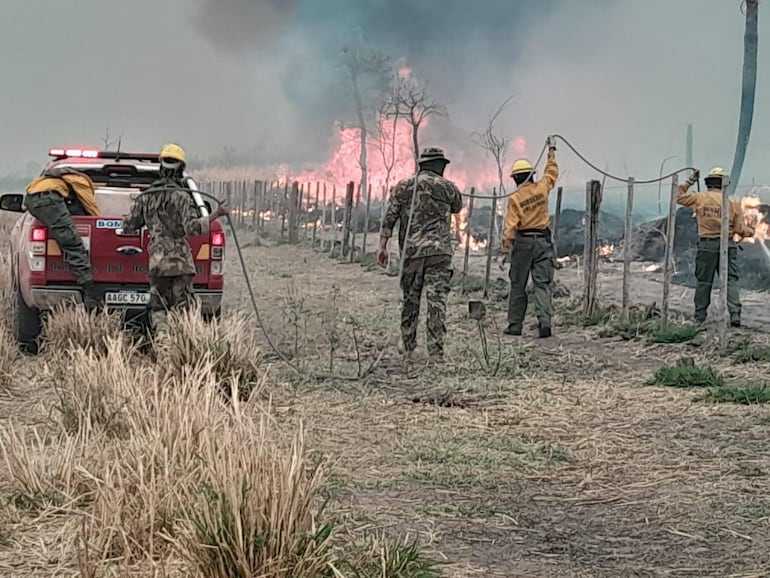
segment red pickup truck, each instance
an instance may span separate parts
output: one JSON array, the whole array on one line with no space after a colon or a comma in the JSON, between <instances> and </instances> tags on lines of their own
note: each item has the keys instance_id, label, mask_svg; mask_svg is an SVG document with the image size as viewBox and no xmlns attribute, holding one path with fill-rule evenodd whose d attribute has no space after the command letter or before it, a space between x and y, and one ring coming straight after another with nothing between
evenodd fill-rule
<instances>
[{"instance_id":1,"label":"red pickup truck","mask_svg":"<svg viewBox=\"0 0 770 578\"><path fill-rule=\"evenodd\" d=\"M136 317L144 313L149 299L148 265L148 233L146 229L131 235L122 232L122 218L129 213L134 198L158 178L160 165L158 154L142 154L84 149L52 149L49 154L52 158L45 169L56 166L72 167L89 175L96 185L96 198L101 214L97 216L72 216L89 254L97 290L109 310L124 311L127 318ZM22 209L23 194L0 194L0 209L21 213L11 232L10 249L14 295L14 333L19 345L35 350L46 312L63 301L81 302L79 289L63 258L59 247L39 221ZM215 220L208 235L188 237L197 270L193 282L204 316L208 318L220 316L223 289L225 235L221 225ZM198 188L193 179L186 175L185 179L202 217L210 214L211 206L198 192Z\"/></svg>"}]
</instances>

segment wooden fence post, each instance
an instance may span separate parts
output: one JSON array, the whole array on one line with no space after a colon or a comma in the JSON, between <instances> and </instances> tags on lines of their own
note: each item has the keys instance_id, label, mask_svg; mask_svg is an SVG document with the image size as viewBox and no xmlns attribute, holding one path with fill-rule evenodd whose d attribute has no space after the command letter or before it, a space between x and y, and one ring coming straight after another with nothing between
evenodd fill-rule
<instances>
[{"instance_id":1,"label":"wooden fence post","mask_svg":"<svg viewBox=\"0 0 770 578\"><path fill-rule=\"evenodd\" d=\"M357 193L355 197L355 201L354 208L351 209L350 232L351 230L351 242L350 263L354 262L355 256L356 232L361 201L362 189L361 183L358 183L357 189Z\"/></svg>"},{"instance_id":2,"label":"wooden fence post","mask_svg":"<svg viewBox=\"0 0 770 578\"><path fill-rule=\"evenodd\" d=\"M331 220L333 229L332 230L332 242L330 250L330 256L333 256L338 236L337 222L336 205L336 183L332 188Z\"/></svg>"},{"instance_id":3,"label":"wooden fence post","mask_svg":"<svg viewBox=\"0 0 770 578\"><path fill-rule=\"evenodd\" d=\"M475 187L472 187L470 193L470 199L468 205L466 228L465 234L466 240L466 245L464 249L463 276L463 280L467 279L469 264L469 256L471 236L470 229L471 220L473 212L475 197Z\"/></svg>"},{"instance_id":4,"label":"wooden fence post","mask_svg":"<svg viewBox=\"0 0 770 578\"><path fill-rule=\"evenodd\" d=\"M591 316L596 312L597 300L598 252L598 227L599 215L602 199L602 187L600 181L592 180L587 183L586 190L585 238L584 257L584 276L583 311L585 316Z\"/></svg>"},{"instance_id":5,"label":"wooden fence post","mask_svg":"<svg viewBox=\"0 0 770 578\"><path fill-rule=\"evenodd\" d=\"M719 329L720 353L725 356L727 349L727 336L730 320L728 304L728 283L729 269L728 265L729 253L729 189L730 187L724 176L722 178L721 228L720 235L720 249L719 272L720 286L719 301L721 312L721 317L719 321Z\"/></svg>"},{"instance_id":6,"label":"wooden fence post","mask_svg":"<svg viewBox=\"0 0 770 578\"><path fill-rule=\"evenodd\" d=\"M560 225L563 191L563 187L559 186L557 189L557 193L554 217L554 226L552 234L552 241L555 259L559 257L558 252L559 231Z\"/></svg>"},{"instance_id":7,"label":"wooden fence post","mask_svg":"<svg viewBox=\"0 0 770 578\"><path fill-rule=\"evenodd\" d=\"M496 229L497 194L497 189L493 187L492 202L492 207L489 227L487 253L484 288L484 298L488 298L491 272L491 266L494 243L495 245L494 233Z\"/></svg>"},{"instance_id":8,"label":"wooden fence post","mask_svg":"<svg viewBox=\"0 0 770 578\"><path fill-rule=\"evenodd\" d=\"M351 181L347 185L345 198L343 224L343 228L342 232L343 236L342 243L342 256L347 258L349 250L351 254L355 251L351 249L351 226L353 207L353 200L355 189L355 183ZM353 236L353 243L355 238Z\"/></svg>"},{"instance_id":9,"label":"wooden fence post","mask_svg":"<svg viewBox=\"0 0 770 578\"><path fill-rule=\"evenodd\" d=\"M284 200L281 206L281 241L284 241L286 230L286 213L290 208L288 186L289 188L288 178L286 178L284 189Z\"/></svg>"},{"instance_id":10,"label":"wooden fence post","mask_svg":"<svg viewBox=\"0 0 770 578\"><path fill-rule=\"evenodd\" d=\"M662 324L664 328L668 327L670 312L670 292L673 274L675 267L674 252L675 244L677 204L678 175L674 174L672 178L672 183L666 232L666 242L664 272L662 307Z\"/></svg>"},{"instance_id":11,"label":"wooden fence post","mask_svg":"<svg viewBox=\"0 0 770 578\"><path fill-rule=\"evenodd\" d=\"M320 182L317 181L316 186L315 198L315 202L313 208L313 220L312 243L312 247L314 248L316 244L317 239L318 219L315 215L318 211L319 204L320 198Z\"/></svg>"},{"instance_id":12,"label":"wooden fence post","mask_svg":"<svg viewBox=\"0 0 770 578\"><path fill-rule=\"evenodd\" d=\"M362 248L362 255L366 255L367 251L367 246L369 223L370 218L371 194L371 183L368 183L366 188L365 201L365 211L363 227Z\"/></svg>"},{"instance_id":13,"label":"wooden fence post","mask_svg":"<svg viewBox=\"0 0 770 578\"><path fill-rule=\"evenodd\" d=\"M628 188L626 208L624 241L623 262L623 284L622 307L622 319L626 321L629 319L630 309L630 295L632 244L632 239L633 221L632 217L633 213L634 191L634 178L629 176L628 183Z\"/></svg>"},{"instance_id":14,"label":"wooden fence post","mask_svg":"<svg viewBox=\"0 0 770 578\"><path fill-rule=\"evenodd\" d=\"M289 202L289 243L294 244L298 243L298 210L300 194L299 183L295 181L292 184Z\"/></svg>"}]
</instances>

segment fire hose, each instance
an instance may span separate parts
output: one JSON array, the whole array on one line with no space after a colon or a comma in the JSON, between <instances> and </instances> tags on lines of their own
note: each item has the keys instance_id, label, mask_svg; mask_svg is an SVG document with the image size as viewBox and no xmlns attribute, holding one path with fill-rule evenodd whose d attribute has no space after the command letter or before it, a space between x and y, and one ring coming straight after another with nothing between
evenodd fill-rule
<instances>
[{"instance_id":1,"label":"fire hose","mask_svg":"<svg viewBox=\"0 0 770 578\"><path fill-rule=\"evenodd\" d=\"M307 373L292 362L273 341L261 317L238 238L236 229L229 214L226 216L245 281L252 308L258 326L270 348L286 366L296 374L305 377L318 380L324 380L333 379L345 381L359 381L369 376L379 364L387 348L390 344L396 332L392 326L386 340L375 359L364 372L356 376L342 375L327 373ZM419 171L415 175L408 218L406 227L405 240L400 252L399 279L403 276L405 258L409 235L411 230L417 193ZM176 190L182 190L192 193L196 193L220 205L224 202L211 194L204 191L175 186L172 187ZM142 192L139 196L158 191L157 187ZM403 306L403 293L399 290L399 306Z\"/></svg>"}]
</instances>

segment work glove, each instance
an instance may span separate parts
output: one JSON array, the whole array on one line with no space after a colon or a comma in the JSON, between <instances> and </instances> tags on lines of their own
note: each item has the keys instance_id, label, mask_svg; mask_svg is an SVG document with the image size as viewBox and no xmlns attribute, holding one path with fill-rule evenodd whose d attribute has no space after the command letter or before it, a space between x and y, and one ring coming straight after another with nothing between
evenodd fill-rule
<instances>
[{"instance_id":1,"label":"work glove","mask_svg":"<svg viewBox=\"0 0 770 578\"><path fill-rule=\"evenodd\" d=\"M501 250L498 256L498 266L502 272L504 271L506 266L509 262L510 258L509 253L501 249Z\"/></svg>"},{"instance_id":2,"label":"work glove","mask_svg":"<svg viewBox=\"0 0 770 578\"><path fill-rule=\"evenodd\" d=\"M556 149L556 143L555 136L551 135L549 135L546 140L547 148L548 146L549 151L555 151Z\"/></svg>"},{"instance_id":3,"label":"work glove","mask_svg":"<svg viewBox=\"0 0 770 578\"><path fill-rule=\"evenodd\" d=\"M691 174L687 181L687 185L691 186L697 183L700 177L700 173L698 169L695 169Z\"/></svg>"},{"instance_id":4,"label":"work glove","mask_svg":"<svg viewBox=\"0 0 770 578\"><path fill-rule=\"evenodd\" d=\"M389 255L387 249L379 248L377 255L377 260L379 265L384 268L388 267L389 261Z\"/></svg>"}]
</instances>

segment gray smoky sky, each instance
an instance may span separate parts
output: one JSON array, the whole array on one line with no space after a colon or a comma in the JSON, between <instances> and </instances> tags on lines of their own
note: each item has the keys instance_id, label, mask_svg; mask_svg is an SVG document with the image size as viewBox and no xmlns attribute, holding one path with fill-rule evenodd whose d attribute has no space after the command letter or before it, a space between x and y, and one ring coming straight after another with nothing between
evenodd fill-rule
<instances>
[{"instance_id":1,"label":"gray smoky sky","mask_svg":"<svg viewBox=\"0 0 770 578\"><path fill-rule=\"evenodd\" d=\"M482 129L491 110L512 93L516 98L499 123L502 133L530 141L530 154L536 154L547 133L562 133L600 166L642 179L656 176L663 157L677 155L666 168L684 164L686 124L694 123L695 163L705 170L716 164L730 168L735 145L741 83L744 23L739 0L249 0L76 0L0 0L0 69L4 75L0 97L0 170L23 172L28 161L42 162L48 147L63 144L100 144L107 126L113 136L122 133L125 148L154 150L167 140L179 141L196 157L214 156L226 146L235 148L255 164L317 162L327 156L336 121L353 121L352 103L339 58L341 45L356 38L396 59L402 58L449 108L452 138L447 151L473 147L470 132ZM766 41L769 17L760 5L760 69L753 131L741 183L770 182L768 126L770 122ZM575 182L595 176L566 151L561 152L565 174Z\"/></svg>"}]
</instances>

